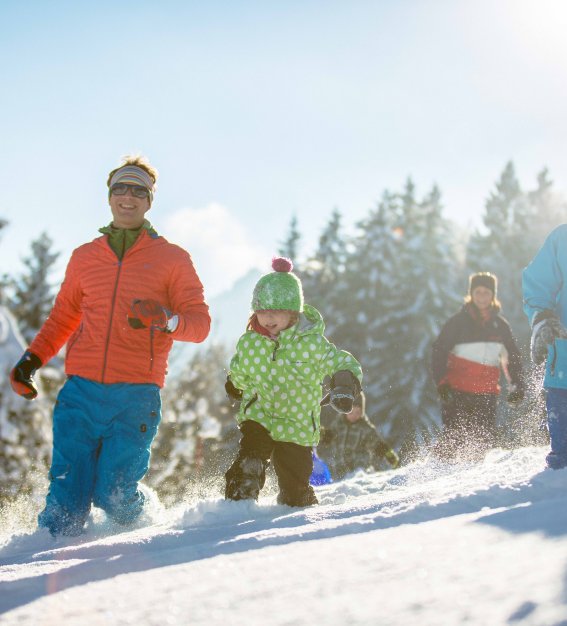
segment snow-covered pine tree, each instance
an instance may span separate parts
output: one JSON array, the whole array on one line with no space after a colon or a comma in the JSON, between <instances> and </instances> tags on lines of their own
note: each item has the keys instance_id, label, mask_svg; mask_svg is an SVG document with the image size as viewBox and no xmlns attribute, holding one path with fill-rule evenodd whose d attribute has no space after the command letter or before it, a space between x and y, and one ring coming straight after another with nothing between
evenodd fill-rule
<instances>
[{"instance_id":1,"label":"snow-covered pine tree","mask_svg":"<svg viewBox=\"0 0 567 626\"><path fill-rule=\"evenodd\" d=\"M527 193L522 190L516 175L514 165L510 162L506 166L487 201L483 218L485 230L475 232L470 239L467 254L467 267L469 272L490 271L498 276L498 298L502 304L502 313L509 321L524 358L524 367L529 378L533 369L528 352L530 337L530 329L523 311L521 278L523 269L531 260L549 232L557 225L564 221L565 202L553 192L547 169L538 174L536 189ZM506 444L520 443L525 444L541 439L539 427L542 409L539 394L540 382L537 376L530 379L528 398L521 410L510 411L502 405L500 412L502 430Z\"/></svg>"},{"instance_id":2,"label":"snow-covered pine tree","mask_svg":"<svg viewBox=\"0 0 567 626\"><path fill-rule=\"evenodd\" d=\"M40 396L33 403L14 394L10 386L9 373L25 349L25 344L18 329L15 317L4 307L0 305L0 480L0 505L12 501L18 496L38 496L45 491L51 450L51 426L49 416L49 407L43 396L40 383ZM33 505L29 503L28 508L34 509Z\"/></svg>"},{"instance_id":3,"label":"snow-covered pine tree","mask_svg":"<svg viewBox=\"0 0 567 626\"><path fill-rule=\"evenodd\" d=\"M297 218L294 214L291 219L287 235L284 241L282 241L278 250L278 254L292 260L294 264L298 264L299 244L301 240L301 235L299 231Z\"/></svg>"},{"instance_id":4,"label":"snow-covered pine tree","mask_svg":"<svg viewBox=\"0 0 567 626\"><path fill-rule=\"evenodd\" d=\"M340 325L334 334L341 346L345 344L361 359L365 374L364 386L368 397L368 411L374 422L394 445L408 451L433 437L439 425L439 407L430 374L430 347L441 325L458 304L459 298L455 285L460 268L453 242L452 225L443 217L439 191L436 187L421 203L416 200L413 182L409 180L402 194L385 193L377 209L359 224L360 233L353 242L353 253L348 257L344 283L347 289L341 297L345 307Z\"/></svg>"},{"instance_id":5,"label":"snow-covered pine tree","mask_svg":"<svg viewBox=\"0 0 567 626\"><path fill-rule=\"evenodd\" d=\"M502 304L503 314L508 320L524 354L529 342L529 330L522 306L521 274L530 259L530 252L534 250L529 228L537 221L533 207L528 200L528 196L522 191L513 164L509 161L486 202L483 222L485 227L483 232L477 231L471 236L467 251L467 267L468 273L487 271L494 273L498 278L498 298Z\"/></svg>"},{"instance_id":6,"label":"snow-covered pine tree","mask_svg":"<svg viewBox=\"0 0 567 626\"><path fill-rule=\"evenodd\" d=\"M38 239L31 243L31 255L23 259L26 270L22 275L11 282L9 289L11 293L10 304L10 309L18 321L22 333L27 342L31 341L47 317L52 307L54 298L53 287L49 281L49 274L60 253L52 251L53 241L46 233L42 233Z\"/></svg>"},{"instance_id":7,"label":"snow-covered pine tree","mask_svg":"<svg viewBox=\"0 0 567 626\"><path fill-rule=\"evenodd\" d=\"M353 352L361 361L368 371L365 382L365 389L376 399L379 395L376 378L372 373L374 363L383 344L385 329L382 322L390 312L389 305L391 290L394 286L392 282L399 252L398 209L395 199L391 194L385 192L379 205L356 225L356 234L348 244L349 251L345 264L345 269L335 280L332 288L334 301L338 304L332 314L326 317L330 338L341 347ZM372 389L376 389L377 393L373 394Z\"/></svg>"},{"instance_id":8,"label":"snow-covered pine tree","mask_svg":"<svg viewBox=\"0 0 567 626\"><path fill-rule=\"evenodd\" d=\"M459 300L455 285L460 268L453 242L452 225L443 217L440 191L435 187L421 203L416 200L413 182L409 179L400 200L401 234L390 305L393 313L387 318L389 343L384 347L388 358L377 365L380 381L389 392L379 407L383 417L388 421L392 438L408 455L424 443L428 444L439 428L439 406L430 372L430 348L442 324L455 309Z\"/></svg>"},{"instance_id":9,"label":"snow-covered pine tree","mask_svg":"<svg viewBox=\"0 0 567 626\"><path fill-rule=\"evenodd\" d=\"M7 288L10 283L10 277L6 274L2 274L0 277L0 305L6 306L8 298L7 295ZM2 231L8 224L7 220L0 218L0 231Z\"/></svg>"},{"instance_id":10,"label":"snow-covered pine tree","mask_svg":"<svg viewBox=\"0 0 567 626\"><path fill-rule=\"evenodd\" d=\"M332 287L334 307L326 317L329 338L340 347L350 351L361 361L364 373L363 387L367 395L367 406L368 412L385 435L390 435L389 410L396 392L397 380L391 385L392 369L396 366L391 360L390 350L396 339L396 320L395 295L403 233L401 223L399 197L386 191L375 209L371 210L366 218L358 222L356 234L347 244L348 254L346 258L344 271L336 278Z\"/></svg>"},{"instance_id":11,"label":"snow-covered pine tree","mask_svg":"<svg viewBox=\"0 0 567 626\"><path fill-rule=\"evenodd\" d=\"M219 490L223 474L238 443L234 436L236 428L224 390L227 362L225 347L214 345L207 350L196 352L178 378L168 381L163 393L163 418L153 445L151 467L145 480L155 489L164 503L171 504L190 494L204 496L212 490Z\"/></svg>"},{"instance_id":12,"label":"snow-covered pine tree","mask_svg":"<svg viewBox=\"0 0 567 626\"><path fill-rule=\"evenodd\" d=\"M308 259L300 269L306 301L319 309L327 323L327 328L331 333L334 326L334 318L337 314L337 309L343 308L338 298L338 284L345 270L345 265L347 254L347 245L342 233L341 222L342 218L340 212L335 208L319 239L317 248L313 256Z\"/></svg>"}]
</instances>

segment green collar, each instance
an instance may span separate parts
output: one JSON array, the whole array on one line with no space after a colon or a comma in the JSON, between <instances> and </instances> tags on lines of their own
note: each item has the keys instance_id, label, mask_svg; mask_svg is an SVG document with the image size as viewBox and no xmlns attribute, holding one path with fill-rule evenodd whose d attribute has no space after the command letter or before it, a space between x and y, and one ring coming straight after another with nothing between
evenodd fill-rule
<instances>
[{"instance_id":1,"label":"green collar","mask_svg":"<svg viewBox=\"0 0 567 626\"><path fill-rule=\"evenodd\" d=\"M112 223L99 229L99 232L108 236L108 243L119 259L123 258L124 254L135 242L143 230L147 230L153 236L159 235L148 220L144 220L144 223L139 228L133 229L123 229L114 227Z\"/></svg>"}]
</instances>

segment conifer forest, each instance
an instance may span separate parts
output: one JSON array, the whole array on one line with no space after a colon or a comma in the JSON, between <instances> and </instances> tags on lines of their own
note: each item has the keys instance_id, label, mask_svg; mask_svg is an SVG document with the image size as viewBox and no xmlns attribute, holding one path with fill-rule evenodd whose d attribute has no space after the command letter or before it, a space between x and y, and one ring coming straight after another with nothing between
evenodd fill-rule
<instances>
[{"instance_id":1,"label":"conifer forest","mask_svg":"<svg viewBox=\"0 0 567 626\"><path fill-rule=\"evenodd\" d=\"M444 217L443 190L436 187L419 194L410 178L402 189L377 191L377 201L358 224L348 224L348 207L332 210L314 251L302 249L301 221L294 217L277 253L290 257L302 282L306 300L324 315L327 338L356 356L363 366L368 416L405 462L426 451L439 432L440 406L430 370L431 345L445 321L462 306L471 272L490 271L498 277L498 297L521 350L530 387L522 404L513 410L502 401L499 411L500 444L504 449L544 442L547 434L541 425L544 409L540 395L541 373L529 361L530 329L522 308L521 273L554 227L565 221L567 208L546 169L537 175L531 189L521 189L513 163L508 163L487 192L480 226L471 232ZM51 411L64 377L62 353L40 371L41 396L31 403L15 395L10 389L9 371L50 312L58 287L52 279L52 268L59 255L46 232L22 255L23 271L18 276L0 275L0 365L3 369L0 390L0 505L16 498L45 492L51 443ZM172 504L188 493L200 495L219 491L239 438L232 407L225 394L224 381L234 346L207 341L184 363L171 369L163 393L163 419L152 450L152 466L144 481L154 488L165 504ZM11 226L0 216L0 251Z\"/></svg>"}]
</instances>

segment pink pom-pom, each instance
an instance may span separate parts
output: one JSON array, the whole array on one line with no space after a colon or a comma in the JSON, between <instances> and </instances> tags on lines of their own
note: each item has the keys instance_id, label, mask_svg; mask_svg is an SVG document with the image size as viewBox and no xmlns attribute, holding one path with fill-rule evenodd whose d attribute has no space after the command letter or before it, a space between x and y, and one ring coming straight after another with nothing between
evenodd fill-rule
<instances>
[{"instance_id":1,"label":"pink pom-pom","mask_svg":"<svg viewBox=\"0 0 567 626\"><path fill-rule=\"evenodd\" d=\"M282 257L274 257L272 260L272 267L274 271L281 272L291 272L293 268L293 263L290 258Z\"/></svg>"}]
</instances>

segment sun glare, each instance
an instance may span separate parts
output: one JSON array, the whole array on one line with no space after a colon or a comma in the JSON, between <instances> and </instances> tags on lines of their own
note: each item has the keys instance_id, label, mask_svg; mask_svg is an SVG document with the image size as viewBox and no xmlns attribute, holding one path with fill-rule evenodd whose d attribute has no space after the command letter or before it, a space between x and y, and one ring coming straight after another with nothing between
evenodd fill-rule
<instances>
[{"instance_id":1,"label":"sun glare","mask_svg":"<svg viewBox=\"0 0 567 626\"><path fill-rule=\"evenodd\" d=\"M513 30L521 37L522 46L539 60L554 63L567 61L567 3L563 0L514 0L508 3L508 13Z\"/></svg>"}]
</instances>

